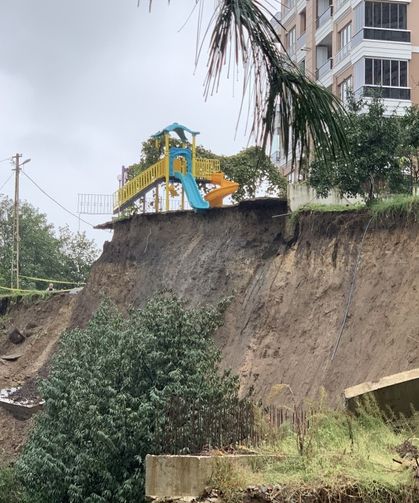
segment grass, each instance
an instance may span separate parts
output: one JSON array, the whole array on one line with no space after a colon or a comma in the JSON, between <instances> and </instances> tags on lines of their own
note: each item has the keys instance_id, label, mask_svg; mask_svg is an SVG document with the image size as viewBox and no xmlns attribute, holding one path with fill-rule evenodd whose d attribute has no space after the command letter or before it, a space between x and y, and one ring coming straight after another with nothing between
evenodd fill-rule
<instances>
[{"instance_id":1,"label":"grass","mask_svg":"<svg viewBox=\"0 0 419 503\"><path fill-rule=\"evenodd\" d=\"M303 213L308 212L351 212L360 210L365 209L366 205L363 203L359 203L344 205L331 205L315 203L310 203L298 208L297 212Z\"/></svg>"},{"instance_id":2,"label":"grass","mask_svg":"<svg viewBox=\"0 0 419 503\"><path fill-rule=\"evenodd\" d=\"M402 461L396 451L396 447L415 435L416 427L414 423L405 425L397 431L377 414L363 412L356 418L343 412L321 410L314 413L310 420L310 427L304 439L303 454L298 451L296 433L287 425L280 431L277 439L258 448L258 454L267 455L257 466L226 467L221 464L215 472L212 484L222 492L226 500L233 502L238 500L246 486L259 485L280 487L282 497L298 501L302 495L313 495L322 492L332 501L338 501L343 496L350 494L360 497L357 501L416 501L412 498L414 481L412 465L407 462L397 463L393 459Z\"/></svg>"},{"instance_id":3,"label":"grass","mask_svg":"<svg viewBox=\"0 0 419 503\"><path fill-rule=\"evenodd\" d=\"M419 196L405 195L401 194L386 198L382 198L375 201L369 205L358 203L344 206L336 205L331 205L312 203L307 204L301 207L291 215L291 221L296 224L303 213L331 213L354 212L367 210L369 215L377 222L384 222L387 220L393 220L397 218L412 218L416 221L419 217Z\"/></svg>"},{"instance_id":4,"label":"grass","mask_svg":"<svg viewBox=\"0 0 419 503\"><path fill-rule=\"evenodd\" d=\"M299 208L291 214L291 221L294 225L298 222L301 216L306 213L332 213L353 212L365 210L366 206L364 203L359 203L344 205L331 205L315 203L307 203Z\"/></svg>"},{"instance_id":5,"label":"grass","mask_svg":"<svg viewBox=\"0 0 419 503\"><path fill-rule=\"evenodd\" d=\"M378 200L370 206L369 210L374 220L382 220L390 218L405 217L412 217L416 220L419 216L419 196L414 196L398 195L392 197Z\"/></svg>"}]
</instances>

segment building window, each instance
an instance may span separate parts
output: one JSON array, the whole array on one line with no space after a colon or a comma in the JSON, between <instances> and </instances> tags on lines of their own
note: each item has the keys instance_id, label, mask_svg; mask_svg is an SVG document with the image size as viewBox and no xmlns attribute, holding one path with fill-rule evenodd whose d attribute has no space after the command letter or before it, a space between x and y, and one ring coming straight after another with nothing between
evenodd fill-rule
<instances>
[{"instance_id":1,"label":"building window","mask_svg":"<svg viewBox=\"0 0 419 503\"><path fill-rule=\"evenodd\" d=\"M352 90L352 76L351 76L343 80L339 86L339 94L340 98L343 103L347 103L349 95Z\"/></svg>"},{"instance_id":2,"label":"building window","mask_svg":"<svg viewBox=\"0 0 419 503\"><path fill-rule=\"evenodd\" d=\"M351 23L349 23L339 32L340 44L340 49L344 48L346 46L350 43L351 39Z\"/></svg>"},{"instance_id":3,"label":"building window","mask_svg":"<svg viewBox=\"0 0 419 503\"><path fill-rule=\"evenodd\" d=\"M365 84L382 87L382 86L393 87L408 87L407 61L389 60L366 58L365 61Z\"/></svg>"},{"instance_id":4,"label":"building window","mask_svg":"<svg viewBox=\"0 0 419 503\"><path fill-rule=\"evenodd\" d=\"M291 54L295 53L296 45L296 28L295 26L291 29L290 29L286 36L286 42L287 51Z\"/></svg>"},{"instance_id":5,"label":"building window","mask_svg":"<svg viewBox=\"0 0 419 503\"><path fill-rule=\"evenodd\" d=\"M300 20L300 35L306 32L306 10L304 9L300 14L299 18Z\"/></svg>"},{"instance_id":6,"label":"building window","mask_svg":"<svg viewBox=\"0 0 419 503\"><path fill-rule=\"evenodd\" d=\"M400 3L378 2L365 1L365 27L405 30L407 29L407 5Z\"/></svg>"},{"instance_id":7,"label":"building window","mask_svg":"<svg viewBox=\"0 0 419 503\"><path fill-rule=\"evenodd\" d=\"M305 69L306 65L305 63L305 59L303 59L299 64L298 66L301 73L304 74L305 74Z\"/></svg>"}]
</instances>

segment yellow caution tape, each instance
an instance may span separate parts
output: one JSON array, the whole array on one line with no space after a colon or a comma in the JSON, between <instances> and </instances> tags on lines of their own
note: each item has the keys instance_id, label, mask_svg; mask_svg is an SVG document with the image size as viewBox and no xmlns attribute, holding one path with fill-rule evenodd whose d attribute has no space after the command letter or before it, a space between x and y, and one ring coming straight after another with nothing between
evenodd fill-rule
<instances>
[{"instance_id":1,"label":"yellow caution tape","mask_svg":"<svg viewBox=\"0 0 419 503\"><path fill-rule=\"evenodd\" d=\"M34 290L18 289L5 287L0 285L0 290L4 290L16 293L31 294L35 294L58 293L69 292L73 290L73 288L71 289L50 290Z\"/></svg>"},{"instance_id":2,"label":"yellow caution tape","mask_svg":"<svg viewBox=\"0 0 419 503\"><path fill-rule=\"evenodd\" d=\"M37 290L30 290L20 289L10 288L3 286L0 285L0 289L1 289L14 292L37 292Z\"/></svg>"},{"instance_id":3,"label":"yellow caution tape","mask_svg":"<svg viewBox=\"0 0 419 503\"><path fill-rule=\"evenodd\" d=\"M48 283L68 284L71 285L85 285L85 283L79 282L72 282L61 280L54 280L41 278L25 276L23 275L19 275L20 278L29 279L34 281L38 281Z\"/></svg>"}]
</instances>

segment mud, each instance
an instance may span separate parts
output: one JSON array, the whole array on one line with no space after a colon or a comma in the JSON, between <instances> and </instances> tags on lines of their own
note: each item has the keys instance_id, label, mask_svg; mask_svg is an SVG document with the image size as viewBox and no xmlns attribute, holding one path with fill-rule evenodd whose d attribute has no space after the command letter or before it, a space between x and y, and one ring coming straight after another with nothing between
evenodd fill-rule
<instances>
[{"instance_id":1,"label":"mud","mask_svg":"<svg viewBox=\"0 0 419 503\"><path fill-rule=\"evenodd\" d=\"M324 213L303 215L295 228L287 216L272 218L287 212L281 201L271 201L244 205L203 214L187 213L136 216L130 220L114 223L114 239L104 247L104 252L94 267L87 286L79 297L72 321L73 325L84 325L103 296L109 296L122 308L143 304L153 293L169 288L195 305L216 302L227 296L233 296L222 327L214 337L223 354L223 365L231 368L240 375L243 391L253 387L258 398L280 404L282 398L273 398L271 391L275 384L285 383L290 385L297 401L315 396L324 386L332 403L341 404L343 388L418 366L419 318L419 274L418 222L401 219L370 224L364 240L348 315L335 358L331 358L337 342L348 300L363 235L370 218L367 213Z\"/></svg>"},{"instance_id":2,"label":"mud","mask_svg":"<svg viewBox=\"0 0 419 503\"><path fill-rule=\"evenodd\" d=\"M75 302L75 297L64 294L58 294L46 300L30 301L21 301L10 305L4 316L0 318L0 355L17 354L22 355L14 361L0 360L0 388L20 388L8 398L18 401L25 401L38 402L37 381L48 373L48 362L55 349L60 335L68 325L70 316ZM29 419L25 421L18 420L9 412L0 407L0 464L14 458L22 446L33 424L33 420ZM17 328L25 337L25 341L17 346L10 342L7 335L12 328Z\"/></svg>"},{"instance_id":3,"label":"mud","mask_svg":"<svg viewBox=\"0 0 419 503\"><path fill-rule=\"evenodd\" d=\"M142 305L156 292L171 289L193 305L215 303L224 298L231 297L224 324L215 335L215 340L222 352L224 367L233 369L240 377L243 391L253 387L256 398L279 405L284 398L273 393L274 385L284 383L291 387L296 401L315 397L323 386L331 402L341 405L343 388L387 375L419 367L419 255L418 222L400 219L370 224L359 256L362 239L370 218L366 213L305 214L296 225L288 218L285 202L268 200L202 213L183 212L140 216L106 225L114 229L113 240L105 244L102 256L94 265L86 287L76 296L59 296L30 305L12 306L0 320L0 354L23 353L16 361L0 361L0 388L21 387L20 394L34 396L36 379L47 373L49 360L55 349L60 334L65 328L85 325L103 298L109 297L125 312L129 307ZM0 444L9 456L19 450L32 422L17 422L0 409ZM7 340L7 333L14 325L27 337L21 345L15 346ZM338 347L336 343L341 329L358 258L359 262L347 318Z\"/></svg>"}]
</instances>

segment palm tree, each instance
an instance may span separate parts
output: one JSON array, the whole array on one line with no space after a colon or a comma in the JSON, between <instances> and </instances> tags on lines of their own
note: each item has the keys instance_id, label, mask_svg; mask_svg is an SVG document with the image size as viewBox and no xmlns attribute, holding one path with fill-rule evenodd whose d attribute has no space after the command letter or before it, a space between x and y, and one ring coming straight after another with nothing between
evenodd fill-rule
<instances>
[{"instance_id":1,"label":"palm tree","mask_svg":"<svg viewBox=\"0 0 419 503\"><path fill-rule=\"evenodd\" d=\"M298 152L301 159L308 156L311 146L318 157L329 158L347 152L347 144L345 134L345 123L347 116L341 102L332 93L303 74L289 57L283 44L270 21L274 16L267 6L267 0L216 0L215 9L208 28L205 33L210 35L206 91L207 95L217 89L223 70L234 65L242 65L245 76L244 87L253 103L253 111L252 132L264 149L272 139L276 124L281 129L282 141L286 156L290 155L294 163ZM194 0L195 4L202 6L205 0Z\"/></svg>"}]
</instances>

